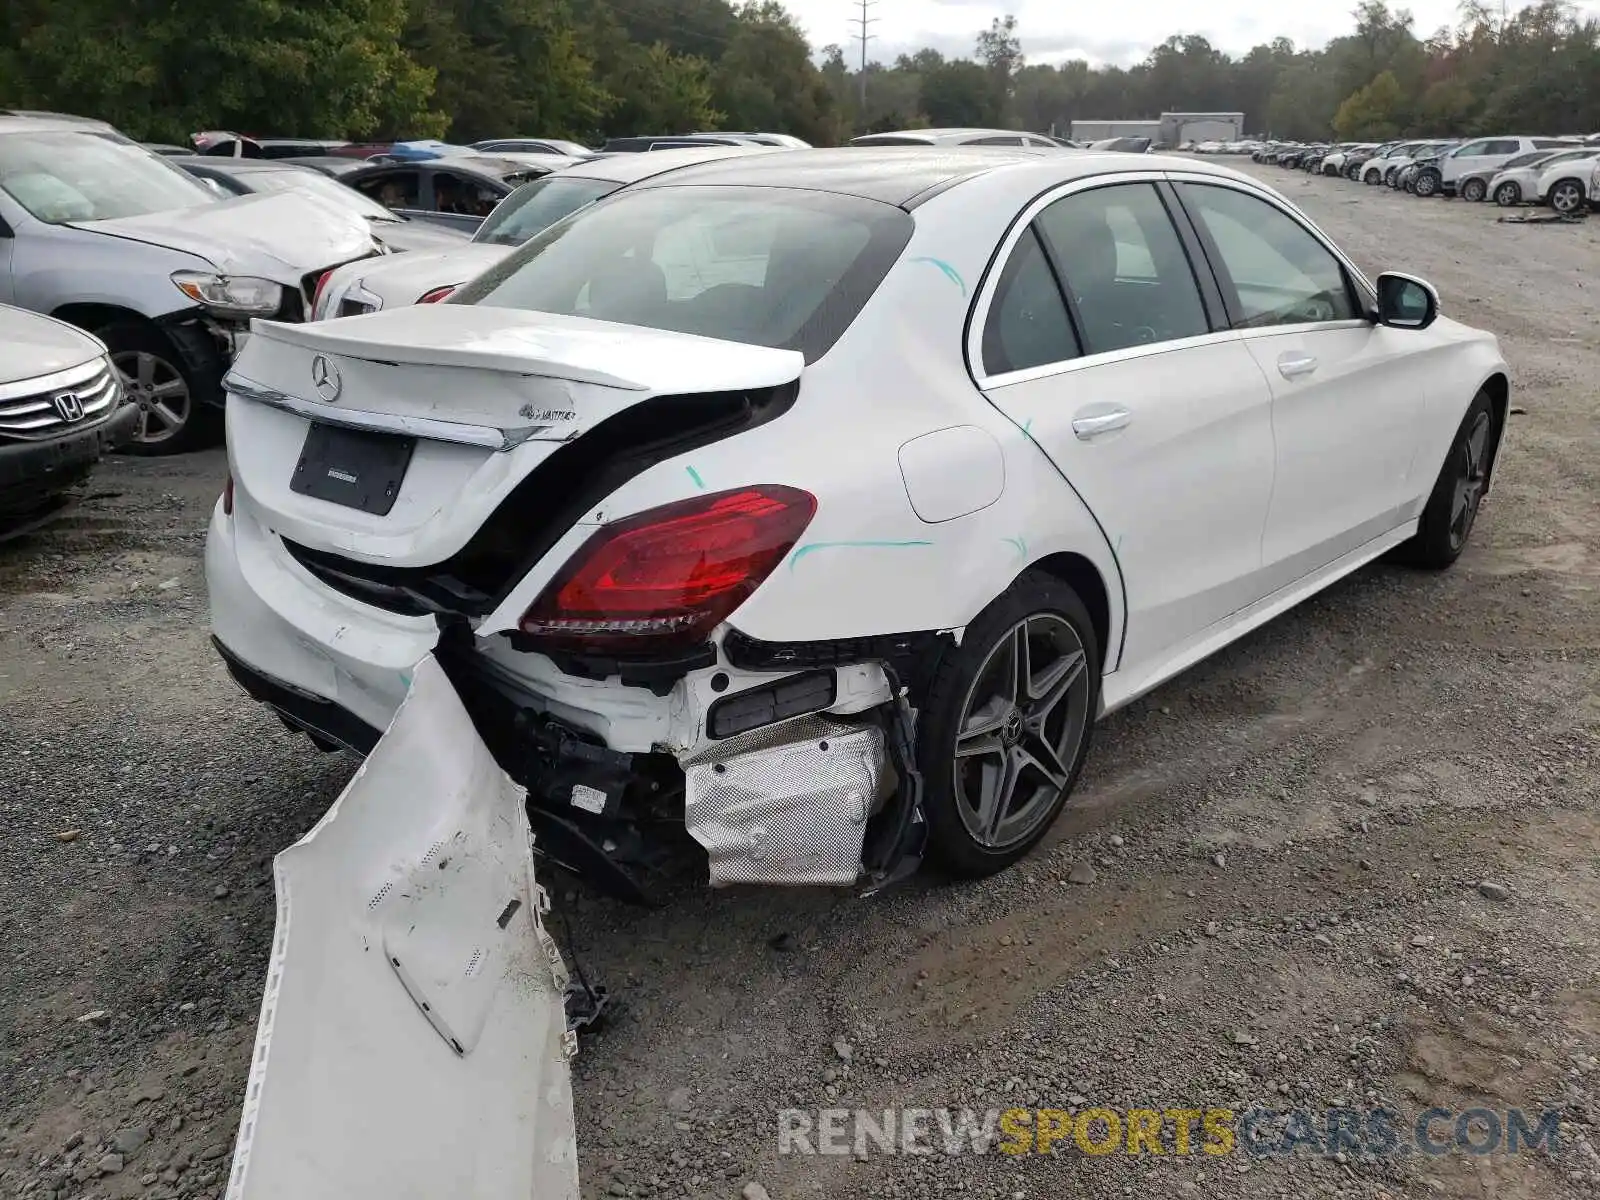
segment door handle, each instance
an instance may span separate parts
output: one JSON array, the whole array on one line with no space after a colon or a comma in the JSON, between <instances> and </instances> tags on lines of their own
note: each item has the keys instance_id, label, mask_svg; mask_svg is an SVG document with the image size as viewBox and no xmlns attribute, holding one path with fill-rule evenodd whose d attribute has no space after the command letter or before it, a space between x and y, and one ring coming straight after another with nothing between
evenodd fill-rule
<instances>
[{"instance_id":1,"label":"door handle","mask_svg":"<svg viewBox=\"0 0 1600 1200\"><path fill-rule=\"evenodd\" d=\"M1126 427L1131 420L1131 415L1126 409L1118 409L1110 412L1076 418L1072 422L1073 431L1080 440L1089 440L1099 435Z\"/></svg>"},{"instance_id":2,"label":"door handle","mask_svg":"<svg viewBox=\"0 0 1600 1200\"><path fill-rule=\"evenodd\" d=\"M1277 364L1280 374L1288 380L1313 373L1318 367L1318 360L1313 356L1305 354L1286 353L1279 358Z\"/></svg>"}]
</instances>

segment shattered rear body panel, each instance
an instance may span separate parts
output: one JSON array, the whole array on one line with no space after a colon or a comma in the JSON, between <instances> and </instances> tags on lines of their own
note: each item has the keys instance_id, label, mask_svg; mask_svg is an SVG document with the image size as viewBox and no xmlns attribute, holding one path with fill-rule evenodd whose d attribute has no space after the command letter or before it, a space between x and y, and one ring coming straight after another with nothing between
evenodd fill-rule
<instances>
[{"instance_id":1,"label":"shattered rear body panel","mask_svg":"<svg viewBox=\"0 0 1600 1200\"><path fill-rule=\"evenodd\" d=\"M244 1107L227 1194L229 1200L298 1200L467 1196L480 1200L562 1200L579 1196L564 995L566 978L559 954L542 925L545 896L535 879L524 792L496 765L438 663L430 655L416 666L409 692L386 732L334 805L310 833L275 859L278 917Z\"/></svg>"}]
</instances>

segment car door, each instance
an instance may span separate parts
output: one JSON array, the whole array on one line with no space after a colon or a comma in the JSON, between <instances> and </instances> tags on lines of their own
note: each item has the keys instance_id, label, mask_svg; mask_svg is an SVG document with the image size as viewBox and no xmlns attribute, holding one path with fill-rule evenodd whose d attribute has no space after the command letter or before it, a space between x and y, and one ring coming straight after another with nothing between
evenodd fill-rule
<instances>
[{"instance_id":1,"label":"car door","mask_svg":"<svg viewBox=\"0 0 1600 1200\"><path fill-rule=\"evenodd\" d=\"M22 210L7 196L0 194L0 303L14 303L16 294L13 278L13 258Z\"/></svg>"},{"instance_id":2,"label":"car door","mask_svg":"<svg viewBox=\"0 0 1600 1200\"><path fill-rule=\"evenodd\" d=\"M1355 273L1313 229L1275 200L1224 180L1178 182L1177 191L1204 243L1231 320L1273 391L1272 421L1276 451L1275 480L1262 546L1264 568L1273 591L1289 584L1394 529L1410 518L1422 481L1413 460L1424 412L1429 371L1413 337L1370 321L1371 301Z\"/></svg>"},{"instance_id":3,"label":"car door","mask_svg":"<svg viewBox=\"0 0 1600 1200\"><path fill-rule=\"evenodd\" d=\"M1260 597L1261 541L1274 471L1269 389L1238 334L1227 331L1214 283L1192 270L1199 253L1191 233L1173 223L1168 194L1152 175L1125 182L1080 181L1032 205L1003 246L1002 267L985 285L968 350L981 389L1053 462L1098 520L1119 564L1127 601L1126 633L1119 669L1139 670L1169 657L1204 629Z\"/></svg>"}]
</instances>

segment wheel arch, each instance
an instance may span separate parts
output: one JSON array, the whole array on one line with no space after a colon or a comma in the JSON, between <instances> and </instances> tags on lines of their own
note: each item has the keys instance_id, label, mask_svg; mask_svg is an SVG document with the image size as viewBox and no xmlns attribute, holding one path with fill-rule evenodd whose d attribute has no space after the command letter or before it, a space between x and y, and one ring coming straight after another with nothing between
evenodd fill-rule
<instances>
[{"instance_id":1,"label":"wheel arch","mask_svg":"<svg viewBox=\"0 0 1600 1200\"><path fill-rule=\"evenodd\" d=\"M1090 559L1078 553L1064 551L1047 555L1031 563L1027 569L1048 574L1073 588L1088 610L1100 653L1103 672L1116 657L1109 643L1112 627L1111 596L1101 572Z\"/></svg>"},{"instance_id":2,"label":"wheel arch","mask_svg":"<svg viewBox=\"0 0 1600 1200\"><path fill-rule=\"evenodd\" d=\"M1495 470L1508 423L1509 413L1509 380L1505 372L1497 371L1488 376L1480 386L1480 390L1488 396L1494 420L1494 443L1487 474L1485 494L1492 489Z\"/></svg>"},{"instance_id":3,"label":"wheel arch","mask_svg":"<svg viewBox=\"0 0 1600 1200\"><path fill-rule=\"evenodd\" d=\"M1578 176L1565 176L1553 181L1544 192L1545 202L1553 207L1554 203L1553 199L1556 189L1566 184L1570 184L1577 188L1582 199L1587 201L1588 195L1588 188L1584 180Z\"/></svg>"},{"instance_id":4,"label":"wheel arch","mask_svg":"<svg viewBox=\"0 0 1600 1200\"><path fill-rule=\"evenodd\" d=\"M59 306L49 315L92 333L114 322L123 321L134 322L160 333L160 326L142 313L132 309L112 304L93 302L73 302Z\"/></svg>"}]
</instances>

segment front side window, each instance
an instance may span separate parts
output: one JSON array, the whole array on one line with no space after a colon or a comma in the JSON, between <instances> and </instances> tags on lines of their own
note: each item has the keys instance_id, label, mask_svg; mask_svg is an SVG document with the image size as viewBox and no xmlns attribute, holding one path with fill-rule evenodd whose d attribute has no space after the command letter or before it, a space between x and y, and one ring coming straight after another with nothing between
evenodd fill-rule
<instances>
[{"instance_id":1,"label":"front side window","mask_svg":"<svg viewBox=\"0 0 1600 1200\"><path fill-rule=\"evenodd\" d=\"M1209 322L1187 255L1154 184L1136 183L1096 188L1064 197L1047 207L1038 217L1038 226L1063 274L1063 283L1073 300L1086 354L1104 353L1134 346L1184 338L1209 333Z\"/></svg>"},{"instance_id":2,"label":"front side window","mask_svg":"<svg viewBox=\"0 0 1600 1200\"><path fill-rule=\"evenodd\" d=\"M1351 319L1359 315L1341 263L1314 235L1283 211L1261 199L1230 188L1212 185L1184 184L1180 188L1186 204L1209 236L1219 261L1215 264L1231 285L1237 304L1236 329Z\"/></svg>"},{"instance_id":3,"label":"front side window","mask_svg":"<svg viewBox=\"0 0 1600 1200\"><path fill-rule=\"evenodd\" d=\"M1508 155L1515 154L1520 147L1520 142L1510 139L1492 140L1486 153L1492 155Z\"/></svg>"},{"instance_id":4,"label":"front side window","mask_svg":"<svg viewBox=\"0 0 1600 1200\"><path fill-rule=\"evenodd\" d=\"M505 261L458 292L452 301L580 316L757 345L799 350L811 362L825 353L850 324L904 248L914 227L911 215L894 206L854 196L773 187L677 185L623 191L584 211L582 218L563 220L539 233Z\"/></svg>"},{"instance_id":5,"label":"front side window","mask_svg":"<svg viewBox=\"0 0 1600 1200\"><path fill-rule=\"evenodd\" d=\"M1489 144L1486 139L1466 144L1455 152L1455 157L1476 157L1485 155L1489 152L1487 148Z\"/></svg>"},{"instance_id":6,"label":"front side window","mask_svg":"<svg viewBox=\"0 0 1600 1200\"><path fill-rule=\"evenodd\" d=\"M433 174L434 196L434 210L443 213L485 217L496 207L503 193L484 181L452 172L440 171Z\"/></svg>"},{"instance_id":7,"label":"front side window","mask_svg":"<svg viewBox=\"0 0 1600 1200\"><path fill-rule=\"evenodd\" d=\"M161 157L115 135L85 131L11 133L0 136L0 187L34 218L50 224L144 216L216 203L219 194Z\"/></svg>"}]
</instances>

